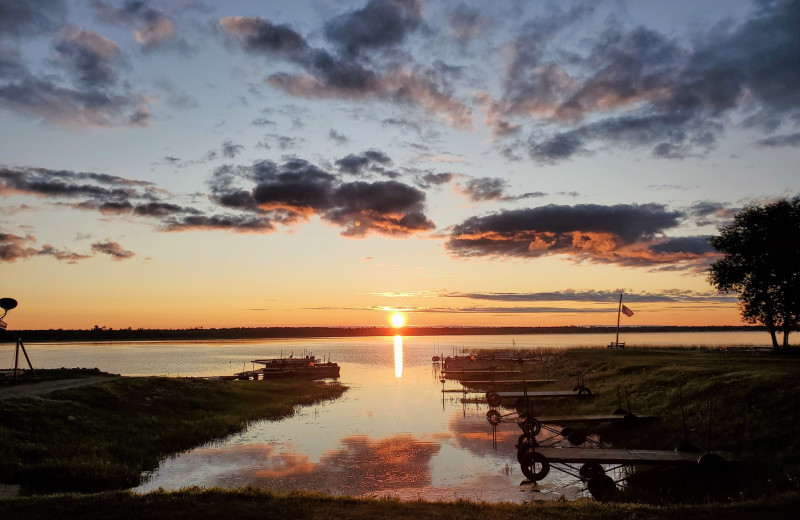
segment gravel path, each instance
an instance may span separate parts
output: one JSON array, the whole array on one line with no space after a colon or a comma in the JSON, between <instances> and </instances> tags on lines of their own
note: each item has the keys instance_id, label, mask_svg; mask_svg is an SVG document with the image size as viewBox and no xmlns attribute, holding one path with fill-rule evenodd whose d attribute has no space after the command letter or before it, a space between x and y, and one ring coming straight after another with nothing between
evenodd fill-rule
<instances>
[{"instance_id":1,"label":"gravel path","mask_svg":"<svg viewBox=\"0 0 800 520\"><path fill-rule=\"evenodd\" d=\"M24 397L40 396L46 394L56 391L98 384L117 379L120 376L100 376L96 377L53 380L34 383L27 382L18 384L7 384L0 387L0 400L10 399Z\"/></svg>"}]
</instances>

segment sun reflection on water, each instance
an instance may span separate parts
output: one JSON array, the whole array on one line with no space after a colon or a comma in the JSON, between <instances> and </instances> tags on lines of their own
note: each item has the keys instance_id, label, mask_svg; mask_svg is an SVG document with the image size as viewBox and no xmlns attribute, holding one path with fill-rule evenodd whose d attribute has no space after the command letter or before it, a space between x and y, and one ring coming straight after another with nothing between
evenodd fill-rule
<instances>
[{"instance_id":1,"label":"sun reflection on water","mask_svg":"<svg viewBox=\"0 0 800 520\"><path fill-rule=\"evenodd\" d=\"M394 356L395 378L402 378L403 372L403 339L401 335L394 335Z\"/></svg>"}]
</instances>

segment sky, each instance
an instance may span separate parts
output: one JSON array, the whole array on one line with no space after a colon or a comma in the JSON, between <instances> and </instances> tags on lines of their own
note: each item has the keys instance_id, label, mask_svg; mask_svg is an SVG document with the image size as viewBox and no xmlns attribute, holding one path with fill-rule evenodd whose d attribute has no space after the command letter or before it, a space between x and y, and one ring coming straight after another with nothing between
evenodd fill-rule
<instances>
[{"instance_id":1,"label":"sky","mask_svg":"<svg viewBox=\"0 0 800 520\"><path fill-rule=\"evenodd\" d=\"M741 325L735 296L718 294L707 282L707 267L719 257L707 241L742 208L800 195L800 1L772 0L623 0L551 1L296 0L291 2L170 0L0 0L0 295L20 301L5 319L11 328L161 328L295 326L387 326L393 312L402 312L408 325L503 326L616 325L619 295L635 315L622 317L622 325Z\"/></svg>"}]
</instances>

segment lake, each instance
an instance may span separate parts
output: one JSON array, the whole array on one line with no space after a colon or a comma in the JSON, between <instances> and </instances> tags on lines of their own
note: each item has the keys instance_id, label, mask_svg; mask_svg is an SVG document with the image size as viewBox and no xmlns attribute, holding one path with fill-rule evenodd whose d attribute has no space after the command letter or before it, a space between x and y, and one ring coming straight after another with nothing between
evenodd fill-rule
<instances>
[{"instance_id":1,"label":"lake","mask_svg":"<svg viewBox=\"0 0 800 520\"><path fill-rule=\"evenodd\" d=\"M245 431L169 458L136 491L202 486L236 487L250 485L282 490L298 489L352 495L452 501L461 498L493 502L506 501L515 502L588 496L581 481L555 470L537 484L526 484L517 462L515 445L521 432L514 424L501 424L494 433L486 418L487 404L462 405L460 393L443 393L437 366L430 361L435 352L449 355L474 348L533 348L556 349L605 345L611 340L607 334L496 336L380 337L247 340L203 342L143 342L26 344L34 368L85 367L126 375L210 376L225 375L253 368L252 359L309 354L329 358L341 365L341 382L351 388L338 401L299 408L294 416L280 421L259 421L250 425ZM625 334L621 339L631 346L768 346L769 335L762 332ZM445 389L460 389L458 383L447 381Z\"/></svg>"}]
</instances>

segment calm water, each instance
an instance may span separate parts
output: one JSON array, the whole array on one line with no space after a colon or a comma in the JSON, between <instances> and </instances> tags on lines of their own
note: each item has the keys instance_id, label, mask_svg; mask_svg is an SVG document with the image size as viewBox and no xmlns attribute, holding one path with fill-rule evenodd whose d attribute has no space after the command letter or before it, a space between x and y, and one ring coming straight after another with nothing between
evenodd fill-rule
<instances>
[{"instance_id":1,"label":"calm water","mask_svg":"<svg viewBox=\"0 0 800 520\"><path fill-rule=\"evenodd\" d=\"M462 405L459 393L443 393L437 368L430 363L435 348L447 355L462 349L525 347L562 348L605 345L610 341L608 335L577 335L389 337L194 342L26 344L35 368L96 367L108 372L130 375L202 376L230 374L252 368L251 359L312 352L318 357L329 356L341 365L341 382L351 388L337 401L299 409L293 417L278 422L260 421L238 434L169 458L137 491L143 492L159 488L176 489L188 486L238 487L247 484L285 490L302 489L343 494L435 500L467 499L512 502L585 496L582 484L574 478L554 470L537 485L526 484L516 459L515 444L521 430L511 424L500 424L495 437L485 417L487 405ZM724 333L627 334L623 339L631 346L681 345L686 346L767 346L767 333ZM456 383L447 382L446 389L461 388Z\"/></svg>"}]
</instances>

